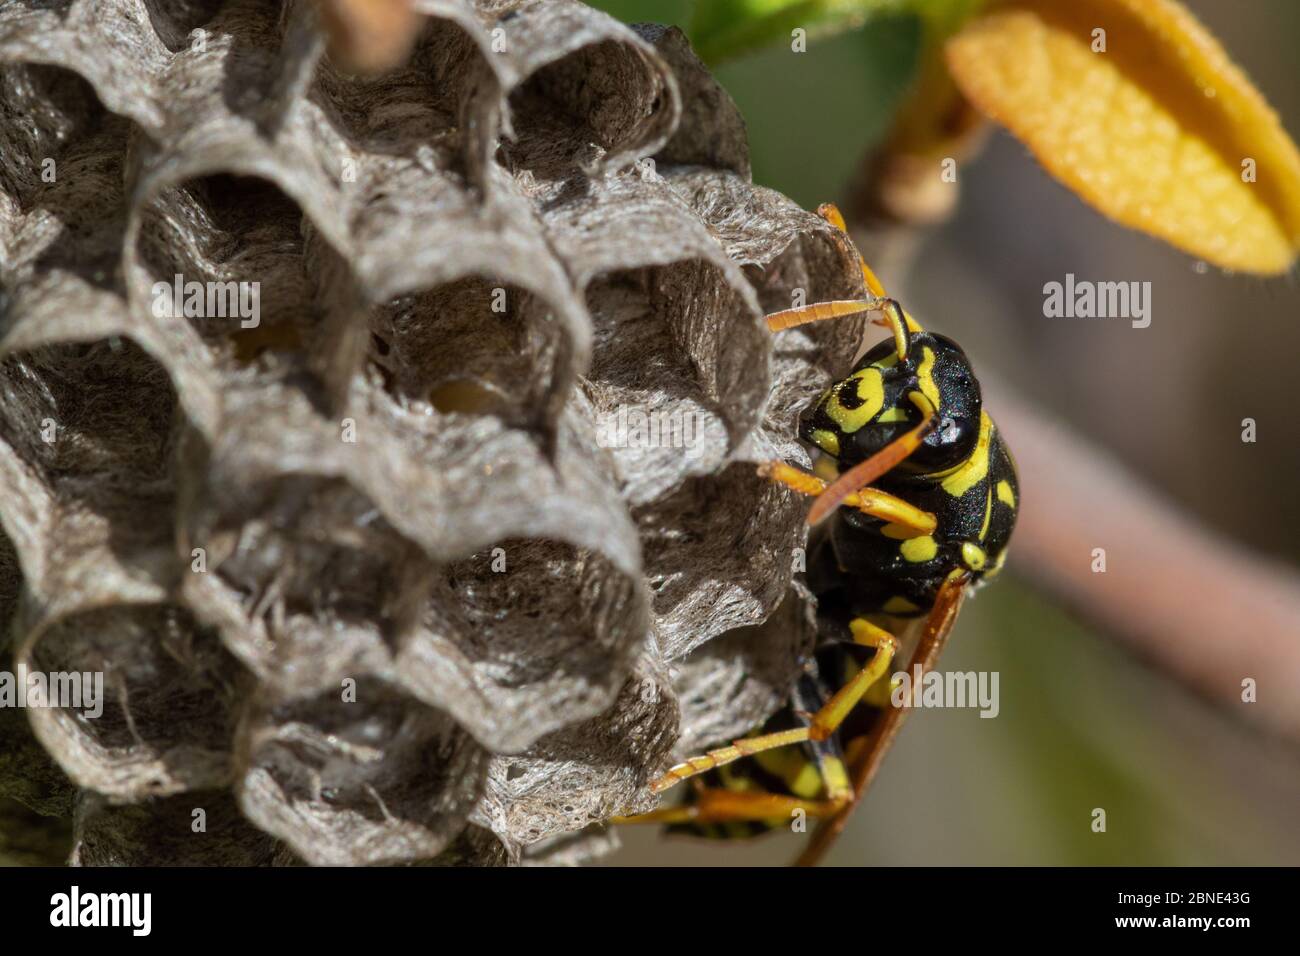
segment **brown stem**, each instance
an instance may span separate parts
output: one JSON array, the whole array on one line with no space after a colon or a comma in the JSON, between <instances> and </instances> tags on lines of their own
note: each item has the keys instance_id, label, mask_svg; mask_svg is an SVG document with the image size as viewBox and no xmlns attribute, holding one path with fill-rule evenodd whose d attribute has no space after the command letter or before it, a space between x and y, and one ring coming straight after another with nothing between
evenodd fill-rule
<instances>
[{"instance_id":1,"label":"brown stem","mask_svg":"<svg viewBox=\"0 0 1300 956\"><path fill-rule=\"evenodd\" d=\"M409 54L423 18L413 9L411 0L317 0L323 27L328 38L330 58L341 68L350 72L375 74L401 66Z\"/></svg>"}]
</instances>

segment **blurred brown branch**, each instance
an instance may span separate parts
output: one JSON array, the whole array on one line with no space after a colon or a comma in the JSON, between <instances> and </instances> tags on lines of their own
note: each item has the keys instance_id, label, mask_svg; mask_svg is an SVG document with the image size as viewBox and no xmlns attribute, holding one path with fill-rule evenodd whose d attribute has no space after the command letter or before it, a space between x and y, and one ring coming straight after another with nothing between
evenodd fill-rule
<instances>
[{"instance_id":1,"label":"blurred brown branch","mask_svg":"<svg viewBox=\"0 0 1300 956\"><path fill-rule=\"evenodd\" d=\"M1000 425L1016 451L1024 492L1011 565L1088 619L1120 638L1142 657L1207 698L1268 729L1300 740L1300 576L1292 569L1260 557L1239 544L1210 531L1171 504L1107 454L1073 433L1066 424L1046 418L1000 382L984 383ZM1258 683L1258 703L1244 704L1241 698L1246 677ZM1092 549L1106 549L1106 573L1093 573Z\"/></svg>"}]
</instances>

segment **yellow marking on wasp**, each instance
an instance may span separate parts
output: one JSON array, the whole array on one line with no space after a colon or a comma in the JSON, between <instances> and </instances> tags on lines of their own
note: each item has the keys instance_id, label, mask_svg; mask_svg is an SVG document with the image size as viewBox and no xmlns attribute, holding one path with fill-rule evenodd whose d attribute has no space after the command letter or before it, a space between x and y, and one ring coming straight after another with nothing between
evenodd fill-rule
<instances>
[{"instance_id":1,"label":"yellow marking on wasp","mask_svg":"<svg viewBox=\"0 0 1300 956\"><path fill-rule=\"evenodd\" d=\"M815 763L809 759L803 750L787 749L764 751L755 755L755 760L763 769L782 780L792 793L799 797L812 798L819 796L822 791L822 778Z\"/></svg>"},{"instance_id":2,"label":"yellow marking on wasp","mask_svg":"<svg viewBox=\"0 0 1300 956\"><path fill-rule=\"evenodd\" d=\"M805 762L798 774L793 780L788 780L787 784L796 796L811 798L819 796L822 791L822 778L815 764L810 762Z\"/></svg>"},{"instance_id":3,"label":"yellow marking on wasp","mask_svg":"<svg viewBox=\"0 0 1300 956\"><path fill-rule=\"evenodd\" d=\"M974 571L978 571L984 568L987 560L987 556L983 549L976 545L970 542L964 542L961 551L963 561L967 567Z\"/></svg>"},{"instance_id":4,"label":"yellow marking on wasp","mask_svg":"<svg viewBox=\"0 0 1300 956\"><path fill-rule=\"evenodd\" d=\"M1016 506L1016 501L1014 492L1007 480L1003 479L997 483L996 490L998 500L1014 509Z\"/></svg>"},{"instance_id":5,"label":"yellow marking on wasp","mask_svg":"<svg viewBox=\"0 0 1300 956\"><path fill-rule=\"evenodd\" d=\"M892 352L883 358L872 363L872 366L881 369L886 369L895 366L899 360L898 352Z\"/></svg>"},{"instance_id":6,"label":"yellow marking on wasp","mask_svg":"<svg viewBox=\"0 0 1300 956\"><path fill-rule=\"evenodd\" d=\"M993 494L993 489L989 486L986 496L986 503L982 525L978 537L981 542L985 539L990 525L992 508Z\"/></svg>"},{"instance_id":7,"label":"yellow marking on wasp","mask_svg":"<svg viewBox=\"0 0 1300 956\"><path fill-rule=\"evenodd\" d=\"M852 657L846 656L842 658L840 680L841 684L848 682L860 672L861 668L859 664Z\"/></svg>"},{"instance_id":8,"label":"yellow marking on wasp","mask_svg":"<svg viewBox=\"0 0 1300 956\"><path fill-rule=\"evenodd\" d=\"M906 410L896 406L893 406L883 411L877 419L878 423L899 423L908 421Z\"/></svg>"},{"instance_id":9,"label":"yellow marking on wasp","mask_svg":"<svg viewBox=\"0 0 1300 956\"><path fill-rule=\"evenodd\" d=\"M939 471L928 473L927 477L934 480L944 479L955 474L967 463L963 461L954 466Z\"/></svg>"},{"instance_id":10,"label":"yellow marking on wasp","mask_svg":"<svg viewBox=\"0 0 1300 956\"><path fill-rule=\"evenodd\" d=\"M883 609L886 613L895 614L906 614L913 613L920 610L919 606L907 598L900 596L891 596L883 605Z\"/></svg>"},{"instance_id":11,"label":"yellow marking on wasp","mask_svg":"<svg viewBox=\"0 0 1300 956\"><path fill-rule=\"evenodd\" d=\"M938 389L933 377L933 370L935 363L935 355L932 349L925 347L922 353L923 358L917 370L920 390L931 402L937 409L940 405L940 398Z\"/></svg>"},{"instance_id":12,"label":"yellow marking on wasp","mask_svg":"<svg viewBox=\"0 0 1300 956\"><path fill-rule=\"evenodd\" d=\"M870 706L880 709L890 706L892 691L895 685L900 682L900 677L896 675L886 680L878 680L863 697L863 701Z\"/></svg>"},{"instance_id":13,"label":"yellow marking on wasp","mask_svg":"<svg viewBox=\"0 0 1300 956\"><path fill-rule=\"evenodd\" d=\"M932 560L937 555L937 544L932 535L924 535L906 539L900 546L900 553L908 562L919 563Z\"/></svg>"},{"instance_id":14,"label":"yellow marking on wasp","mask_svg":"<svg viewBox=\"0 0 1300 956\"><path fill-rule=\"evenodd\" d=\"M828 391L825 406L828 414L844 433L852 433L857 431L873 419L882 409L884 400L883 379L879 370L869 367L851 374L845 382L856 379L855 391L862 404L852 409L844 407L839 400L839 392L841 385L834 386Z\"/></svg>"},{"instance_id":15,"label":"yellow marking on wasp","mask_svg":"<svg viewBox=\"0 0 1300 956\"><path fill-rule=\"evenodd\" d=\"M986 477L989 469L989 456L993 425L988 413L981 411L980 429L977 444L968 458L949 476L942 481L941 485L946 492L954 497L961 497L975 485Z\"/></svg>"},{"instance_id":16,"label":"yellow marking on wasp","mask_svg":"<svg viewBox=\"0 0 1300 956\"><path fill-rule=\"evenodd\" d=\"M833 432L826 429L816 429L811 432L810 437L813 443L832 456L838 457L840 453L839 437Z\"/></svg>"}]
</instances>

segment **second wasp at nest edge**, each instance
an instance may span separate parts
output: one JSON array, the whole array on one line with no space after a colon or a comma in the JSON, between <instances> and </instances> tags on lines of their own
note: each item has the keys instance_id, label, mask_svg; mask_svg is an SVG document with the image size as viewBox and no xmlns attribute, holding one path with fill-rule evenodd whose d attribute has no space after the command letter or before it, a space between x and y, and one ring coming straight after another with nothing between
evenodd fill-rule
<instances>
[{"instance_id":1,"label":"second wasp at nest edge","mask_svg":"<svg viewBox=\"0 0 1300 956\"><path fill-rule=\"evenodd\" d=\"M800 417L799 436L821 452L830 466L826 479L783 462L769 462L759 470L766 478L812 498L806 583L818 601L818 640L783 708L748 736L675 765L649 785L661 793L689 780L685 801L617 822L666 824L671 831L717 838L747 837L786 825L802 815L822 822L798 863L815 863L836 838L871 781L909 708L891 703L891 677L902 664L925 671L933 667L969 590L1001 569L1018 510L1019 489L1014 460L983 404L979 383L963 350L952 339L925 330L886 292L866 262L852 249L839 211L828 203L817 211L835 227L837 239L860 263L866 295L860 299L823 302L768 315L766 324L773 333L815 322L875 312L893 335L866 352L847 377L831 385ZM908 662L901 633L911 620L922 622Z\"/></svg>"}]
</instances>

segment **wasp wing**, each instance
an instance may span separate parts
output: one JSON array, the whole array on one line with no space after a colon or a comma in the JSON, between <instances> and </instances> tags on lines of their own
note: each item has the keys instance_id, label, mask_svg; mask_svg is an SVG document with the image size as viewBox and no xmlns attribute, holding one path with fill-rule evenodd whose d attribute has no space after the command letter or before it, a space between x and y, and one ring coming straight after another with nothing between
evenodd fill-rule
<instances>
[{"instance_id":1,"label":"wasp wing","mask_svg":"<svg viewBox=\"0 0 1300 956\"><path fill-rule=\"evenodd\" d=\"M848 742L846 750L854 792L853 800L835 816L826 821L817 829L805 850L794 863L800 866L814 866L834 843L846 825L854 809L865 793L911 708L906 705L899 707L888 707L878 713L867 733ZM953 572L940 588L908 668L912 670L919 665L922 675L933 668L948 639L971 581L969 573Z\"/></svg>"}]
</instances>

